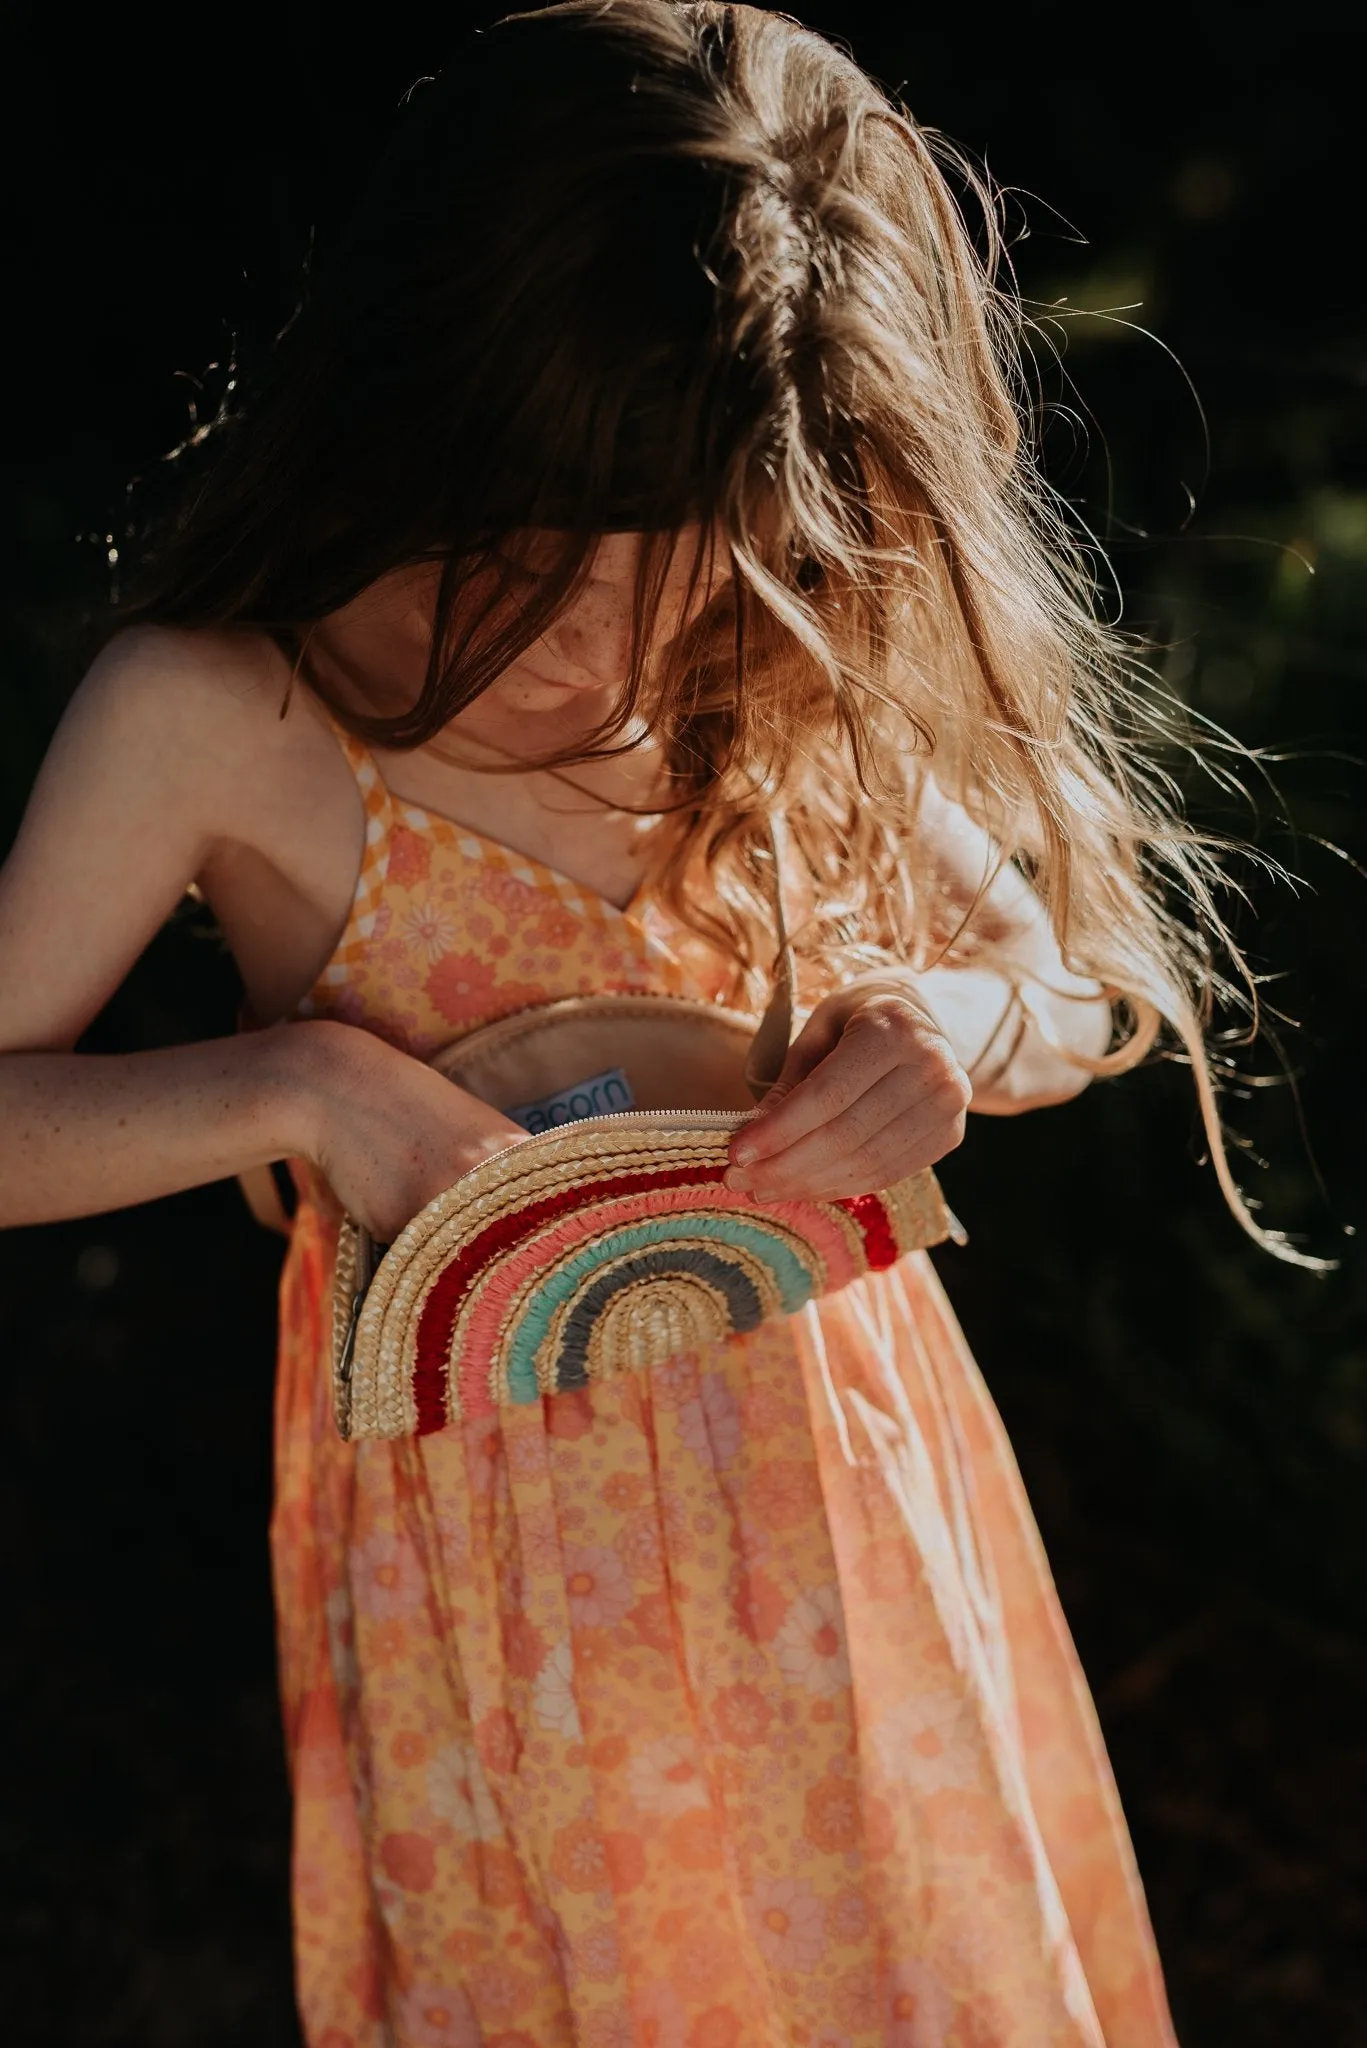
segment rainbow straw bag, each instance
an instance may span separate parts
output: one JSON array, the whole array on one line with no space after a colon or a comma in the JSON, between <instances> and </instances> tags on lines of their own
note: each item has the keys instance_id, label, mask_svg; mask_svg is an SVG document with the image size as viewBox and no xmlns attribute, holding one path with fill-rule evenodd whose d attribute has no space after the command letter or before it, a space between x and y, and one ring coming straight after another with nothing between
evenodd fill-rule
<instances>
[{"instance_id":1,"label":"rainbow straw bag","mask_svg":"<svg viewBox=\"0 0 1367 2048\"><path fill-rule=\"evenodd\" d=\"M779 885L781 842L774 834L772 848L779 955L772 998L761 1024L718 1006L665 996L571 998L524 1010L470 1034L432 1058L436 1070L524 1125L529 1135L468 1172L418 1214L386 1250L348 1219L340 1232L334 1291L334 1405L338 1429L347 1439L427 1434L459 1419L654 1364L783 1315L919 1248L962 1235L928 1170L877 1194L840 1200L762 1203L724 1187L730 1137L781 1071L794 1017L793 973Z\"/></svg>"}]
</instances>

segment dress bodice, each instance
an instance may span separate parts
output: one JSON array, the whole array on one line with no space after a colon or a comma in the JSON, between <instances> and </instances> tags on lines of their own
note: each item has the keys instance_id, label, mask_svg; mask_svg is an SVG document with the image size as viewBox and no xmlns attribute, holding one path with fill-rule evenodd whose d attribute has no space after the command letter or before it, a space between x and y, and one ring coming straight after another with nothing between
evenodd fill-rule
<instances>
[{"instance_id":1,"label":"dress bodice","mask_svg":"<svg viewBox=\"0 0 1367 2048\"><path fill-rule=\"evenodd\" d=\"M360 784L366 819L364 852L348 920L330 959L296 1013L302 1017L329 1017L364 1027L418 1057L426 1057L472 1029L529 1006L576 994L661 993L723 1001L733 976L726 959L662 908L646 885L624 910L545 864L392 794L368 750L348 734L337 733Z\"/></svg>"}]
</instances>

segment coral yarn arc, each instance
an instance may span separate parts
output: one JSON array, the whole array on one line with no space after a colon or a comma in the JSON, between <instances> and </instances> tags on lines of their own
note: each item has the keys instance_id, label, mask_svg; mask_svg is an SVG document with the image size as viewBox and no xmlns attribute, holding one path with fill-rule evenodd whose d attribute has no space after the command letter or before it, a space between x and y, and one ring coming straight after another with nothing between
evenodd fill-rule
<instances>
[{"instance_id":1,"label":"coral yarn arc","mask_svg":"<svg viewBox=\"0 0 1367 2048\"><path fill-rule=\"evenodd\" d=\"M686 1167L663 1172L621 1175L569 1189L530 1204L515 1214L491 1223L436 1279L424 1305L417 1330L412 1382L418 1435L429 1435L447 1426L447 1374L452 1333L463 1299L493 1258L506 1253L546 1223L622 1195L644 1193L687 1185L716 1186L722 1182L725 1169ZM885 1270L897 1262L898 1246L885 1207L876 1194L838 1200L834 1205L849 1214L861 1231L866 1264L871 1271ZM495 1404L476 1373L461 1378L462 1405L467 1415L490 1410Z\"/></svg>"}]
</instances>

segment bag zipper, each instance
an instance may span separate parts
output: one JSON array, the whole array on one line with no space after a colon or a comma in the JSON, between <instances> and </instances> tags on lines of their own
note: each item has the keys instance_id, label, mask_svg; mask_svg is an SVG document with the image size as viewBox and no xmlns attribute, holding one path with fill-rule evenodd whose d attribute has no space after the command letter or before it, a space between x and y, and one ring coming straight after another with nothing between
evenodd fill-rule
<instances>
[{"instance_id":1,"label":"bag zipper","mask_svg":"<svg viewBox=\"0 0 1367 2048\"><path fill-rule=\"evenodd\" d=\"M656 1110L630 1110L602 1113L577 1119L542 1132L526 1133L526 1137L538 1139L609 1122L627 1120L658 1119L677 1123L708 1126L737 1125L752 1120L758 1111Z\"/></svg>"}]
</instances>

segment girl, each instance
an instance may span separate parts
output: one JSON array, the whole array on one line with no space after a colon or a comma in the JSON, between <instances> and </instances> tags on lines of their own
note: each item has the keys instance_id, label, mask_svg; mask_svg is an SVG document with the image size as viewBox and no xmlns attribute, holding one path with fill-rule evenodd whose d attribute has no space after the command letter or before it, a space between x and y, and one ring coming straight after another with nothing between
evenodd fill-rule
<instances>
[{"instance_id":1,"label":"girl","mask_svg":"<svg viewBox=\"0 0 1367 2048\"><path fill-rule=\"evenodd\" d=\"M1002 1115L1057 1101L1142 1057L1164 1016L1191 1052L1224 1187L1196 994L1213 986L1211 864L1129 742L1139 701L1022 442L1010 309L975 254L925 133L832 46L783 17L706 0L571 0L488 31L413 100L365 206L322 264L265 380L209 437L207 467L61 725L1 885L0 1221L83 1215L290 1158L299 1198L283 1280L273 1544L285 1718L295 1797L294 1904L300 2007L309 2048L1074 2048L1156 2048L1172 2039L1145 1909L1094 1716L1002 1430L924 1255L760 1332L644 1372L401 1443L341 1443L328 1404L330 1273L342 1209L383 1239L518 1128L423 1065L434 1049L487 1020L575 991L657 991L757 1006L773 955L763 857L769 816L787 818L806 1016L775 1094L733 1145L730 1184L759 1198L863 1193L938 1161L961 1141L967 1109ZM213 905L262 1026L232 1040L104 1059L70 1048L188 886Z\"/></svg>"}]
</instances>

